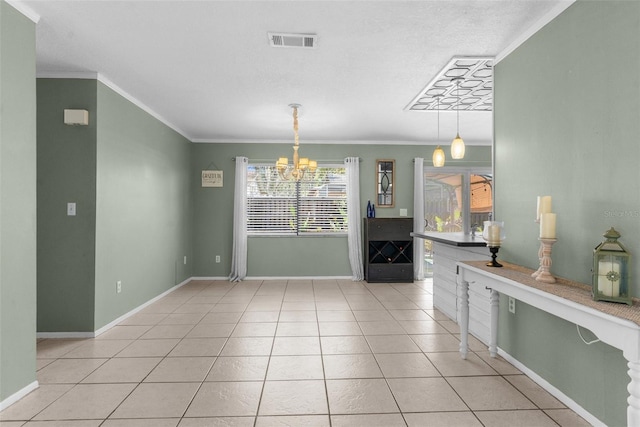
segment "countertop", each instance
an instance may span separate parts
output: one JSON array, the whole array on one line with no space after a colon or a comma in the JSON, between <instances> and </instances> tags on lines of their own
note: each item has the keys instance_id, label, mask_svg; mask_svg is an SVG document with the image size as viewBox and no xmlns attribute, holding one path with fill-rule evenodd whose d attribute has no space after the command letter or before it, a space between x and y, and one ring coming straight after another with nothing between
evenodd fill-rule
<instances>
[{"instance_id":1,"label":"countertop","mask_svg":"<svg viewBox=\"0 0 640 427\"><path fill-rule=\"evenodd\" d=\"M416 237L437 242L454 246L465 247L486 247L486 243L481 235L472 236L471 234L466 234L459 232L413 232L409 235Z\"/></svg>"}]
</instances>

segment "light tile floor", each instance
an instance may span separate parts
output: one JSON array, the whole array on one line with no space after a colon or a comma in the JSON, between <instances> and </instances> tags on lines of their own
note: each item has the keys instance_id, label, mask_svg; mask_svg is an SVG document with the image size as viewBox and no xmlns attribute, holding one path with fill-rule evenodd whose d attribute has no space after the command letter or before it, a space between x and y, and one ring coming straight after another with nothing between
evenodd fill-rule
<instances>
[{"instance_id":1,"label":"light tile floor","mask_svg":"<svg viewBox=\"0 0 640 427\"><path fill-rule=\"evenodd\" d=\"M294 280L286 281L247 281L235 284L224 281L193 281L149 306L95 339L75 340L62 339L38 341L38 389L0 413L2 426L128 427L247 426L581 426L589 424L501 358L491 359L483 344L472 337L468 360L459 358L457 325L433 308L430 281L402 284L375 284L336 280Z\"/></svg>"}]
</instances>

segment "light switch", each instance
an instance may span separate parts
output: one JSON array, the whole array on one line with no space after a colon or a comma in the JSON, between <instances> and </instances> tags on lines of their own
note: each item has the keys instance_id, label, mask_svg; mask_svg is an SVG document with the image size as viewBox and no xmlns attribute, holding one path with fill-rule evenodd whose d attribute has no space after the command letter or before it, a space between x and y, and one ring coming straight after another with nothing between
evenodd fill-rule
<instances>
[{"instance_id":1,"label":"light switch","mask_svg":"<svg viewBox=\"0 0 640 427\"><path fill-rule=\"evenodd\" d=\"M406 217L407 215L407 209L405 208L401 208L399 211L399 215L402 217Z\"/></svg>"},{"instance_id":2,"label":"light switch","mask_svg":"<svg viewBox=\"0 0 640 427\"><path fill-rule=\"evenodd\" d=\"M70 202L68 203L67 204L67 215L70 216L76 216L76 203L74 202Z\"/></svg>"}]
</instances>

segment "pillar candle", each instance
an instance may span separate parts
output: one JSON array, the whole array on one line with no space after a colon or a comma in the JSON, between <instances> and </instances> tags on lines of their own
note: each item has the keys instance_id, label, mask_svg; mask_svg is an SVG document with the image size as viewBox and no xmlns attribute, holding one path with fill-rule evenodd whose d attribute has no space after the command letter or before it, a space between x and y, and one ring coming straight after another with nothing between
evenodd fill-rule
<instances>
[{"instance_id":1,"label":"pillar candle","mask_svg":"<svg viewBox=\"0 0 640 427\"><path fill-rule=\"evenodd\" d=\"M538 196L537 199L537 213L536 220L539 221L542 214L551 212L552 199L551 196Z\"/></svg>"},{"instance_id":2,"label":"pillar candle","mask_svg":"<svg viewBox=\"0 0 640 427\"><path fill-rule=\"evenodd\" d=\"M496 225L490 225L489 228L488 232L489 240L490 243L500 243L500 235L501 233L500 226Z\"/></svg>"},{"instance_id":3,"label":"pillar candle","mask_svg":"<svg viewBox=\"0 0 640 427\"><path fill-rule=\"evenodd\" d=\"M540 238L555 239L556 237L556 213L542 213L540 217Z\"/></svg>"},{"instance_id":4,"label":"pillar candle","mask_svg":"<svg viewBox=\"0 0 640 427\"><path fill-rule=\"evenodd\" d=\"M620 273L620 263L616 261L599 261L598 266L598 289L603 295L611 297L619 297L620 293L620 280L610 281L606 275L610 272Z\"/></svg>"}]
</instances>

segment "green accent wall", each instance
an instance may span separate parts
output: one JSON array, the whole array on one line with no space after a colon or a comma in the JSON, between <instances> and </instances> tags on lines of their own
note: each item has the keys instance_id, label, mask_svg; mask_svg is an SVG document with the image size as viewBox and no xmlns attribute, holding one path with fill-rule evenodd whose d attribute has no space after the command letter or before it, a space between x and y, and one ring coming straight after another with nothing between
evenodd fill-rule
<instances>
[{"instance_id":1,"label":"green accent wall","mask_svg":"<svg viewBox=\"0 0 640 427\"><path fill-rule=\"evenodd\" d=\"M640 3L624 1L578 1L495 66L495 200L496 218L505 221L509 236L499 254L504 260L532 268L538 267L538 226L534 223L537 195L553 196L553 212L557 213L557 243L553 246L552 274L589 284L593 248L603 240L602 235L612 225L622 234L621 241L632 254L633 295L640 296L639 274L640 244L640 177L639 160L640 108ZM606 424L613 426L626 425L627 369L621 352L603 344L585 345L577 336L575 326L520 303L514 317L503 307L500 319L499 346L544 378Z\"/></svg>"},{"instance_id":2,"label":"green accent wall","mask_svg":"<svg viewBox=\"0 0 640 427\"><path fill-rule=\"evenodd\" d=\"M6 399L35 381L36 351L36 130L35 45L35 24L6 3L0 0L0 238L0 402Z\"/></svg>"},{"instance_id":3,"label":"green accent wall","mask_svg":"<svg viewBox=\"0 0 640 427\"><path fill-rule=\"evenodd\" d=\"M191 142L101 83L98 83L97 126L96 221L95 321L97 329L192 276L193 260L191 234L192 221L191 164ZM116 281L122 281L122 293L116 294Z\"/></svg>"},{"instance_id":4,"label":"green accent wall","mask_svg":"<svg viewBox=\"0 0 640 427\"><path fill-rule=\"evenodd\" d=\"M233 205L235 166L233 159L237 156L246 156L252 161L274 161L281 156L292 157L292 144L192 144L192 173L194 200L194 222L193 235L195 262L194 275L204 277L226 277L230 273L233 230ZM351 276L346 236L333 237L250 237L248 241L248 258L247 275L251 277L344 276ZM415 145L377 145L328 143L324 144L306 144L301 140L301 155L322 161L335 161L341 164L346 156L360 157L361 215L366 216L367 200L375 201L375 159L395 159L397 171L394 184L396 192L395 208L376 208L376 217L398 217L400 208L406 209L409 217L413 216L413 160L416 156L425 158L425 164L429 163L435 146ZM464 161L448 161L444 168L467 166L487 167L491 165L491 147L468 146ZM222 170L224 174L224 186L220 188L201 188L201 171L206 169ZM222 263L215 263L215 255L220 255Z\"/></svg>"},{"instance_id":5,"label":"green accent wall","mask_svg":"<svg viewBox=\"0 0 640 427\"><path fill-rule=\"evenodd\" d=\"M191 228L192 219L191 174L191 142L97 80L87 79L38 79L38 332L93 332L186 279L192 275ZM89 110L89 126L68 126L63 123L64 108ZM76 202L76 216L67 216L67 202ZM116 281L122 282L122 293L116 293Z\"/></svg>"},{"instance_id":6,"label":"green accent wall","mask_svg":"<svg viewBox=\"0 0 640 427\"><path fill-rule=\"evenodd\" d=\"M41 79L37 80L37 121L38 231L38 332L60 331L77 332L94 330L96 193L96 142L97 80L57 79ZM84 109L89 111L89 126L70 126L63 123L63 109ZM70 201L76 204L76 216L67 216L67 205Z\"/></svg>"}]
</instances>

